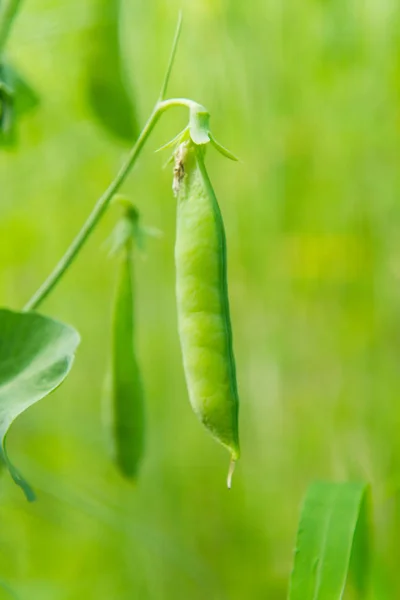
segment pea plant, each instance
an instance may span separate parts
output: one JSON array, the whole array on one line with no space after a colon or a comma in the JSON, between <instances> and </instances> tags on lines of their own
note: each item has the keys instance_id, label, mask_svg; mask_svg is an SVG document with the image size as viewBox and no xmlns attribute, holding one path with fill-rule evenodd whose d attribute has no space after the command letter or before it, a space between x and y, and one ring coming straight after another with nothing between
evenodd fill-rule
<instances>
[{"instance_id":1,"label":"pea plant","mask_svg":"<svg viewBox=\"0 0 400 600\"><path fill-rule=\"evenodd\" d=\"M116 466L126 478L137 479L144 450L145 428L145 406L144 389L135 343L134 285L133 266L136 247L140 247L145 236L155 232L143 226L138 211L130 201L118 194L160 118L172 108L184 108L189 112L188 126L162 148L172 150L172 188L177 201L177 222L175 252L178 331L189 398L194 412L212 436L229 451L231 461L226 484L230 487L234 466L240 455L238 419L239 400L230 316L227 277L227 250L223 219L206 167L205 154L210 145L225 157L236 160L235 156L216 140L210 129L210 115L206 108L192 99L167 97L167 91L181 30L181 17L179 17L168 65L158 98L143 129L139 132L136 117L129 113L129 103L121 76L121 67L117 46L102 60L95 45L93 60L106 65L99 75L91 75L88 91L93 108L101 122L115 134L125 139L137 138L127 158L114 179L98 200L86 221L64 255L47 278L37 289L21 311L0 308L0 457L5 468L30 502L35 499L34 490L11 461L7 451L7 434L12 423L21 413L62 384L72 367L81 336L76 329L38 312L43 302L57 287L114 200L118 200L123 213L112 235L112 249L119 261L113 309L111 345L107 386L108 417L107 426ZM362 483L322 483L313 483L307 492L300 518L294 562L289 588L289 600L335 600L343 597L348 576L358 598L365 598L367 593L369 552L368 539L368 487ZM6 59L4 49L20 4L19 0L0 3L0 143L14 143L19 116L38 105L37 95ZM121 110L108 111L109 104L119 106ZM111 89L107 83L109 77L113 78Z\"/></svg>"},{"instance_id":2,"label":"pea plant","mask_svg":"<svg viewBox=\"0 0 400 600\"><path fill-rule=\"evenodd\" d=\"M234 159L233 155L216 141L210 130L208 111L196 101L184 98L165 99L181 29L181 18L179 18L170 58L159 97L149 118L120 171L98 201L79 233L53 271L20 312L3 309L0 313L1 349L6 356L0 356L0 427L2 459L14 481L23 489L28 500L34 499L33 490L9 459L6 447L7 432L14 419L26 409L58 387L70 372L79 340L79 333L72 327L53 320L37 312L43 301L57 286L66 272L72 265L127 177L160 117L171 108L184 107L189 111L189 126L163 148L173 148L173 189L178 201L178 218L176 247L177 303L183 360L190 399L195 412L213 436L229 450L232 459L228 477L229 487L234 464L239 457L238 424L238 398L232 342L226 274L226 251L224 227L218 204L205 167L204 154L206 147L211 144L225 156ZM134 345L133 287L132 268L134 241L138 242L145 230L141 228L137 210L125 199L123 216L114 235L116 248L121 260L114 310L109 395L109 422L116 463L127 477L136 477L143 450L144 428L143 390Z\"/></svg>"}]
</instances>

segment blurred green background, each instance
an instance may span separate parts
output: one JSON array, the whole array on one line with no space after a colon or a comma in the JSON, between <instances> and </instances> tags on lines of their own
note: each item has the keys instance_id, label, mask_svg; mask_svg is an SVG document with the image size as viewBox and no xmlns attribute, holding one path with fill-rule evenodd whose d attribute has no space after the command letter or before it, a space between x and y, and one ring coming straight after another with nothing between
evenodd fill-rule
<instances>
[{"instance_id":1,"label":"blurred green background","mask_svg":"<svg viewBox=\"0 0 400 600\"><path fill-rule=\"evenodd\" d=\"M112 208L64 280L40 310L78 327L83 337L73 371L64 386L20 417L8 437L9 453L38 492L38 501L30 506L8 476L2 475L0 491L0 579L9 583L23 600L201 600L285 599L300 505L308 484L315 479L371 481L373 487L375 555L372 597L381 600L399 598L400 462L399 350L400 344L400 34L400 6L391 0L361 3L356 0L169 0L125 0L121 32L130 84L140 124L147 119L159 91L179 8L183 7L184 27L168 95L189 96L211 110L213 134L242 159L232 164L210 149L207 160L227 229L230 297L241 402L240 415L242 457L230 492L224 487L229 457L207 434L191 412L184 383L176 325L173 254L175 214L171 170L162 168L167 156L152 152L187 124L184 109L164 116L123 189L140 207L144 223L162 229L163 238L149 241L145 255L136 258L138 346L147 396L147 449L136 488L122 480L110 462L102 422L102 392L109 345L110 309L116 265L103 245L119 213ZM21 308L61 256L99 196L116 173L129 146L108 133L90 111L87 78L93 39L104 20L104 0L31 0L24 3L8 44L8 55L41 95L41 107L19 121L17 147L0 153L0 291L3 305ZM0 599L11 597L0 589Z\"/></svg>"}]
</instances>

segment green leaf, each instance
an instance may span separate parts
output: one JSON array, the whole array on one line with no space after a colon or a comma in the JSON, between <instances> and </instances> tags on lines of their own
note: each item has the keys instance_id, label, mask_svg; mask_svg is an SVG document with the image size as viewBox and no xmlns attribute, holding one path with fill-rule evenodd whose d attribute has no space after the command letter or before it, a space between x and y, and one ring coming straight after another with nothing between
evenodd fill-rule
<instances>
[{"instance_id":1,"label":"green leaf","mask_svg":"<svg viewBox=\"0 0 400 600\"><path fill-rule=\"evenodd\" d=\"M121 4L120 0L96 0L95 5L94 26L88 39L89 47L87 85L89 103L94 113L102 125L112 134L121 139L130 143L136 140L140 131L133 94L127 84L121 50L120 29L120 16Z\"/></svg>"},{"instance_id":2,"label":"green leaf","mask_svg":"<svg viewBox=\"0 0 400 600\"><path fill-rule=\"evenodd\" d=\"M9 460L6 447L6 437L10 426L21 413L55 389L64 380L72 366L75 351L80 341L79 335L76 330L69 326L36 313L20 313L0 308L0 455L16 484L22 488L28 500L34 500L35 496L29 485Z\"/></svg>"},{"instance_id":3,"label":"green leaf","mask_svg":"<svg viewBox=\"0 0 400 600\"><path fill-rule=\"evenodd\" d=\"M110 378L107 391L107 427L114 460L121 473L126 477L136 479L144 449L144 396L134 342L134 304L132 244L128 243L120 254L116 291L113 310L112 333L111 368Z\"/></svg>"},{"instance_id":4,"label":"green leaf","mask_svg":"<svg viewBox=\"0 0 400 600\"><path fill-rule=\"evenodd\" d=\"M349 571L350 573L350 582L357 597L365 600L368 586L369 565L368 500L368 486L363 483L340 483L316 482L309 486L299 521L294 562L289 588L288 600L338 600L343 598Z\"/></svg>"}]
</instances>

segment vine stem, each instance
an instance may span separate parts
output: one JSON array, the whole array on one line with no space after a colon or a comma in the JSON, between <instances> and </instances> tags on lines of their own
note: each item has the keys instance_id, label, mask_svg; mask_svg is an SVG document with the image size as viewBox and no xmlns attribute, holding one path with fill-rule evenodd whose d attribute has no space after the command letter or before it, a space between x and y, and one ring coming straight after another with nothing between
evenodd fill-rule
<instances>
[{"instance_id":1,"label":"vine stem","mask_svg":"<svg viewBox=\"0 0 400 600\"><path fill-rule=\"evenodd\" d=\"M0 57L3 52L12 26L15 18L22 3L22 0L8 0L4 6L5 7L0 9Z\"/></svg>"},{"instance_id":2,"label":"vine stem","mask_svg":"<svg viewBox=\"0 0 400 600\"><path fill-rule=\"evenodd\" d=\"M190 110L197 103L186 98L164 99L169 81L180 35L182 23L182 17L179 13L171 52L159 98L149 118L127 158L117 175L103 194L98 200L80 231L54 269L24 307L24 311L35 310L45 299L56 286L78 255L80 251L98 224L108 207L112 198L124 182L135 163L144 145L162 114L169 108L177 106L184 106ZM21 0L9 0L8 23L12 21ZM3 30L0 24L0 43L1 41L1 31L6 37L4 22L7 20L3 16ZM14 6L14 12L10 8Z\"/></svg>"},{"instance_id":3,"label":"vine stem","mask_svg":"<svg viewBox=\"0 0 400 600\"><path fill-rule=\"evenodd\" d=\"M184 106L190 109L194 103L191 99L177 98L157 102L145 126L123 165L115 178L103 194L98 200L88 218L74 240L52 272L27 303L24 307L23 311L35 310L49 294L58 283L75 259L83 246L94 230L107 209L113 196L119 189L125 180L136 161L145 143L162 114L168 109L172 107L180 107Z\"/></svg>"},{"instance_id":4,"label":"vine stem","mask_svg":"<svg viewBox=\"0 0 400 600\"><path fill-rule=\"evenodd\" d=\"M168 64L163 83L162 84L159 97L159 103L165 99L166 93L175 59L177 49L182 27L182 11L179 11L178 15L178 19L176 29Z\"/></svg>"}]
</instances>

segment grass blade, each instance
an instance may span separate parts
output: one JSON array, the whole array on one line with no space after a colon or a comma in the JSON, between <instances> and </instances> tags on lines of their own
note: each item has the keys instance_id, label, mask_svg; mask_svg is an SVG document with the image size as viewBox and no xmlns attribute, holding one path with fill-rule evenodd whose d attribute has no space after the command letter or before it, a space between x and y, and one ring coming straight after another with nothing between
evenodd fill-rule
<instances>
[{"instance_id":1,"label":"grass blade","mask_svg":"<svg viewBox=\"0 0 400 600\"><path fill-rule=\"evenodd\" d=\"M308 489L302 510L298 530L294 563L290 580L288 600L340 600L343 596L349 574L350 584L356 597L365 599L368 585L369 560L368 525L368 486L363 483L341 483L315 482Z\"/></svg>"}]
</instances>

